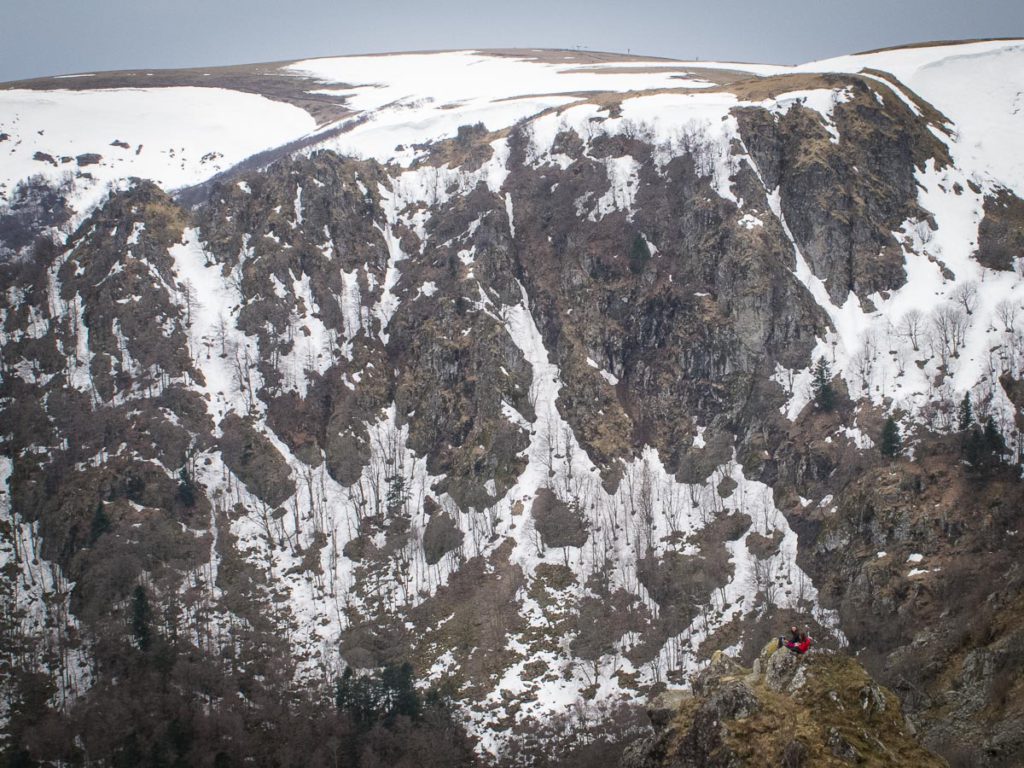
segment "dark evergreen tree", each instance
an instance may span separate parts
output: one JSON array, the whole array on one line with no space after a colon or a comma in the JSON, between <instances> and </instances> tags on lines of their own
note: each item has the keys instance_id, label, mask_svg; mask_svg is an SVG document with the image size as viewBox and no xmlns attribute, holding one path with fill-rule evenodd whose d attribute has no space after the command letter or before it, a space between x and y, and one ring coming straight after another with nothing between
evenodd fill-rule
<instances>
[{"instance_id":1,"label":"dark evergreen tree","mask_svg":"<svg viewBox=\"0 0 1024 768\"><path fill-rule=\"evenodd\" d=\"M105 512L104 503L101 499L97 504L90 527L90 545L94 544L103 534L108 532L111 528L111 523Z\"/></svg>"},{"instance_id":2,"label":"dark evergreen tree","mask_svg":"<svg viewBox=\"0 0 1024 768\"><path fill-rule=\"evenodd\" d=\"M336 694L335 698L338 709L349 715L358 729L365 730L372 726L376 719L376 706L372 679L367 676L357 676L353 674L351 667L347 667L336 685Z\"/></svg>"},{"instance_id":3,"label":"dark evergreen tree","mask_svg":"<svg viewBox=\"0 0 1024 768\"><path fill-rule=\"evenodd\" d=\"M143 585L137 585L132 594L132 633L140 650L147 651L151 644L151 625L152 611Z\"/></svg>"},{"instance_id":4,"label":"dark evergreen tree","mask_svg":"<svg viewBox=\"0 0 1024 768\"><path fill-rule=\"evenodd\" d=\"M393 514L402 509L409 496L406 480L403 474L396 473L385 478L388 485L385 502L388 514Z\"/></svg>"},{"instance_id":5,"label":"dark evergreen tree","mask_svg":"<svg viewBox=\"0 0 1024 768\"><path fill-rule=\"evenodd\" d=\"M1001 432L991 417L986 420L984 431L984 444L987 451L991 454L1000 459L1005 455L1007 448L1005 440Z\"/></svg>"},{"instance_id":6,"label":"dark evergreen tree","mask_svg":"<svg viewBox=\"0 0 1024 768\"><path fill-rule=\"evenodd\" d=\"M983 432L977 425L972 425L962 438L961 453L964 459L973 467L978 467L981 463L983 459L985 451L985 440Z\"/></svg>"},{"instance_id":7,"label":"dark evergreen tree","mask_svg":"<svg viewBox=\"0 0 1024 768\"><path fill-rule=\"evenodd\" d=\"M812 390L815 402L822 411L830 411L834 409L836 402L836 394L831 382L832 378L831 367L824 356L818 358L812 370Z\"/></svg>"},{"instance_id":8,"label":"dark evergreen tree","mask_svg":"<svg viewBox=\"0 0 1024 768\"><path fill-rule=\"evenodd\" d=\"M422 709L420 697L414 686L413 671L412 665L407 662L400 665L389 665L384 668L381 677L384 701L382 702L386 718L392 719L396 716L406 716L413 720L419 719Z\"/></svg>"},{"instance_id":9,"label":"dark evergreen tree","mask_svg":"<svg viewBox=\"0 0 1024 768\"><path fill-rule=\"evenodd\" d=\"M178 500L186 507L190 508L194 506L196 501L196 487L193 479L185 466L179 471L179 483L177 491Z\"/></svg>"},{"instance_id":10,"label":"dark evergreen tree","mask_svg":"<svg viewBox=\"0 0 1024 768\"><path fill-rule=\"evenodd\" d=\"M880 450L883 456L890 457L894 457L899 454L902 442L898 426L895 420L890 416L886 421L883 428L881 437Z\"/></svg>"},{"instance_id":11,"label":"dark evergreen tree","mask_svg":"<svg viewBox=\"0 0 1024 768\"><path fill-rule=\"evenodd\" d=\"M422 717L423 703L419 693L415 688L413 668L409 663L384 666L379 675L356 676L349 667L337 681L335 698L337 707L349 715L358 728L366 731L378 723L390 726L400 715L416 722Z\"/></svg>"},{"instance_id":12,"label":"dark evergreen tree","mask_svg":"<svg viewBox=\"0 0 1024 768\"><path fill-rule=\"evenodd\" d=\"M651 257L651 253L650 248L646 240L639 232L634 238L630 252L629 265L631 272L638 274L643 271Z\"/></svg>"},{"instance_id":13,"label":"dark evergreen tree","mask_svg":"<svg viewBox=\"0 0 1024 768\"><path fill-rule=\"evenodd\" d=\"M958 411L958 431L965 432L970 429L974 422L973 410L970 393L966 392L960 404Z\"/></svg>"},{"instance_id":14,"label":"dark evergreen tree","mask_svg":"<svg viewBox=\"0 0 1024 768\"><path fill-rule=\"evenodd\" d=\"M963 457L973 468L980 470L993 466L1002 460L1008 450L1005 439L993 419L989 417L982 428L975 423L963 436L961 446L961 453Z\"/></svg>"}]
</instances>

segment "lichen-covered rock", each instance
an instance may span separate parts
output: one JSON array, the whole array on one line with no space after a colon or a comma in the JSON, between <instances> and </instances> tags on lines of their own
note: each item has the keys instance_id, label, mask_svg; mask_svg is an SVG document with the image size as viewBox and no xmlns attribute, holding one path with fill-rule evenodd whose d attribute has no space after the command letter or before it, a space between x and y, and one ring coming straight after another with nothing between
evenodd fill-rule
<instances>
[{"instance_id":1,"label":"lichen-covered rock","mask_svg":"<svg viewBox=\"0 0 1024 768\"><path fill-rule=\"evenodd\" d=\"M778 641L770 642L762 656L766 671L754 674L720 654L700 674L693 698L680 698L674 719L655 721L656 734L628 748L621 765L647 768L766 765L766 761L786 766L840 766L850 763L879 766L904 765L940 767L946 763L916 743L905 725L894 696L877 685L857 663L846 656L816 651L802 657L770 650ZM797 674L804 676L799 687L791 684Z\"/></svg>"},{"instance_id":2,"label":"lichen-covered rock","mask_svg":"<svg viewBox=\"0 0 1024 768\"><path fill-rule=\"evenodd\" d=\"M788 689L803 660L802 656L791 652L783 647L779 647L768 657L764 670L764 683L771 690L779 692Z\"/></svg>"}]
</instances>

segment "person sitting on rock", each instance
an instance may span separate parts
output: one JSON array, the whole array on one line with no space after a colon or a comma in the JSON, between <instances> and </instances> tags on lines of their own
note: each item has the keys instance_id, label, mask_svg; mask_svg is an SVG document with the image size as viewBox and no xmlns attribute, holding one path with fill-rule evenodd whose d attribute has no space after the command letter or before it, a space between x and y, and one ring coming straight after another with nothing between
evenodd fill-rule
<instances>
[{"instance_id":1,"label":"person sitting on rock","mask_svg":"<svg viewBox=\"0 0 1024 768\"><path fill-rule=\"evenodd\" d=\"M779 648L784 646L791 650L792 650L801 642L801 636L796 626L791 626L789 637L783 636L779 636Z\"/></svg>"},{"instance_id":2,"label":"person sitting on rock","mask_svg":"<svg viewBox=\"0 0 1024 768\"><path fill-rule=\"evenodd\" d=\"M799 641L795 644L791 646L787 646L791 652L801 655L807 653L813 641L811 637L805 632L800 633Z\"/></svg>"}]
</instances>

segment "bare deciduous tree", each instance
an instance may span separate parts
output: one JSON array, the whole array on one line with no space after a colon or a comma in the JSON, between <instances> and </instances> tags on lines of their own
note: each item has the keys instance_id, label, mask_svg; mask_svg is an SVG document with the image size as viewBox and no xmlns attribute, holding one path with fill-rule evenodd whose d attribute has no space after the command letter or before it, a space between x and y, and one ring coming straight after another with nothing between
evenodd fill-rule
<instances>
[{"instance_id":1,"label":"bare deciduous tree","mask_svg":"<svg viewBox=\"0 0 1024 768\"><path fill-rule=\"evenodd\" d=\"M950 296L951 300L962 306L964 310L968 315L972 314L978 300L978 284L973 280L962 283L955 287Z\"/></svg>"},{"instance_id":2,"label":"bare deciduous tree","mask_svg":"<svg viewBox=\"0 0 1024 768\"><path fill-rule=\"evenodd\" d=\"M912 309L903 315L899 322L898 330L900 334L909 340L914 351L919 351L919 347L924 328L924 315L919 309Z\"/></svg>"},{"instance_id":3,"label":"bare deciduous tree","mask_svg":"<svg viewBox=\"0 0 1024 768\"><path fill-rule=\"evenodd\" d=\"M995 307L996 316L1003 325L1006 331L1012 334L1014 329L1018 313L1020 308L1018 304L1009 300L1002 300Z\"/></svg>"},{"instance_id":4,"label":"bare deciduous tree","mask_svg":"<svg viewBox=\"0 0 1024 768\"><path fill-rule=\"evenodd\" d=\"M943 364L950 357L957 357L964 340L968 323L967 316L960 307L947 303L938 307L932 315L932 325L935 331L938 343L942 349Z\"/></svg>"}]
</instances>

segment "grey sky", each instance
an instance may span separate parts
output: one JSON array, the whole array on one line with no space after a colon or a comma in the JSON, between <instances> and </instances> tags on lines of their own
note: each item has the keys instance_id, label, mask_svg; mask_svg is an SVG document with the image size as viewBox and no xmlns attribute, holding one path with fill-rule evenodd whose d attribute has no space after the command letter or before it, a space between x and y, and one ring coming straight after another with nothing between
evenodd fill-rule
<instances>
[{"instance_id":1,"label":"grey sky","mask_svg":"<svg viewBox=\"0 0 1024 768\"><path fill-rule=\"evenodd\" d=\"M795 63L871 48L936 39L1024 36L1024 3L1020 0L759 0L617 0L507 0L501 3L484 0L396 0L358 3L342 0L0 0L0 81L46 75L99 70L218 65L341 54L446 48L523 47L585 48L687 58Z\"/></svg>"}]
</instances>

